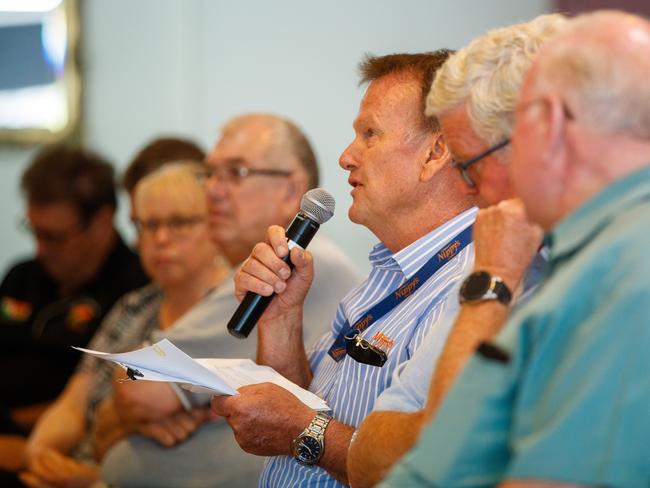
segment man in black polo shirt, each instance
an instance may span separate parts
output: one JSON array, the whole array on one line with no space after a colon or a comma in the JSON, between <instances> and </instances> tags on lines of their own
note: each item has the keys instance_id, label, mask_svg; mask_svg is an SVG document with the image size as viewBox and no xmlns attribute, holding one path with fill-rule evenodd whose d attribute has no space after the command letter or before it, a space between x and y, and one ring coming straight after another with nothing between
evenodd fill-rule
<instances>
[{"instance_id":1,"label":"man in black polo shirt","mask_svg":"<svg viewBox=\"0 0 650 488\"><path fill-rule=\"evenodd\" d=\"M0 454L7 434L26 434L46 404L58 395L81 355L69 347L86 345L104 317L118 298L127 292L144 285L148 280L141 267L137 256L125 244L115 229L113 222L116 206L114 175L112 166L96 155L85 151L57 146L40 152L22 176L21 186L26 198L27 209L24 224L34 237L36 252L35 258L17 264L10 269L0 285L0 369L3 373L0 379Z\"/></svg>"}]
</instances>

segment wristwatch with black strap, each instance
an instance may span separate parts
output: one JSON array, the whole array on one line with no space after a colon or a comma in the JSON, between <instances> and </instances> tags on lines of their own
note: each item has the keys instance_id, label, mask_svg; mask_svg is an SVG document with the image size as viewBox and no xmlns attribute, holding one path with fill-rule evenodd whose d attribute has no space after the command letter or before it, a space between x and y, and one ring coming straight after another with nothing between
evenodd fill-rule
<instances>
[{"instance_id":1,"label":"wristwatch with black strap","mask_svg":"<svg viewBox=\"0 0 650 488\"><path fill-rule=\"evenodd\" d=\"M512 296L511 292L500 277L492 275L485 271L477 271L469 275L464 281L461 287L459 295L459 299L461 303L472 302L478 302L488 300L495 300L505 305L510 303Z\"/></svg>"},{"instance_id":2,"label":"wristwatch with black strap","mask_svg":"<svg viewBox=\"0 0 650 488\"><path fill-rule=\"evenodd\" d=\"M314 418L309 425L299 436L295 438L292 444L292 453L295 459L300 463L306 465L315 465L321 458L324 452L324 437L325 431L332 417L320 411Z\"/></svg>"}]
</instances>

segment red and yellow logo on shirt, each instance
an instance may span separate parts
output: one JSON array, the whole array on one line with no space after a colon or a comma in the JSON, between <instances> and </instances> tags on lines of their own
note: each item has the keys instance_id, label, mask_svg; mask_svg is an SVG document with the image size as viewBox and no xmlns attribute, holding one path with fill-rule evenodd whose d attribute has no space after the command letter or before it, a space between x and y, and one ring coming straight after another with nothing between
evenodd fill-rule
<instances>
[{"instance_id":1,"label":"red and yellow logo on shirt","mask_svg":"<svg viewBox=\"0 0 650 488\"><path fill-rule=\"evenodd\" d=\"M76 332L84 332L88 325L93 319L96 313L94 307L88 303L78 303L70 307L66 321L67 328Z\"/></svg>"},{"instance_id":2,"label":"red and yellow logo on shirt","mask_svg":"<svg viewBox=\"0 0 650 488\"><path fill-rule=\"evenodd\" d=\"M382 332L378 332L371 338L375 345L379 346L382 350L386 351L390 349L394 346L394 340L391 339Z\"/></svg>"},{"instance_id":3,"label":"red and yellow logo on shirt","mask_svg":"<svg viewBox=\"0 0 650 488\"><path fill-rule=\"evenodd\" d=\"M0 313L2 317L14 321L24 322L31 316L33 309L31 303L10 297L3 297L0 303Z\"/></svg>"}]
</instances>

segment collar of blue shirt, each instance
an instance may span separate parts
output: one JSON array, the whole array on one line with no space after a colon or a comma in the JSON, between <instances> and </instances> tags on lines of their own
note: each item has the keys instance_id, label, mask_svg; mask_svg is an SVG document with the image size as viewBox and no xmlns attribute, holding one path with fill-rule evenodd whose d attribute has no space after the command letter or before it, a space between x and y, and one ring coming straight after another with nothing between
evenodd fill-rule
<instances>
[{"instance_id":1,"label":"collar of blue shirt","mask_svg":"<svg viewBox=\"0 0 650 488\"><path fill-rule=\"evenodd\" d=\"M650 168L644 168L620 179L611 184L570 214L555 227L546 237L545 242L549 245L551 260L555 260L574 251L592 238L614 218L624 210L641 201L650 199Z\"/></svg>"},{"instance_id":2,"label":"collar of blue shirt","mask_svg":"<svg viewBox=\"0 0 650 488\"><path fill-rule=\"evenodd\" d=\"M436 228L393 255L381 242L374 246L369 255L369 261L373 268L379 268L401 272L408 278L417 272L435 253L439 251L456 235L474 222L478 208L472 207Z\"/></svg>"}]
</instances>

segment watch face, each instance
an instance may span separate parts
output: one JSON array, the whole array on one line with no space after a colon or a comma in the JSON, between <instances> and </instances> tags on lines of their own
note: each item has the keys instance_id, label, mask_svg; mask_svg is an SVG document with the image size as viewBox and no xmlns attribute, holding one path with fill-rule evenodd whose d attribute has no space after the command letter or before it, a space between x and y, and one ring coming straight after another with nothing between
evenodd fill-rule
<instances>
[{"instance_id":1,"label":"watch face","mask_svg":"<svg viewBox=\"0 0 650 488\"><path fill-rule=\"evenodd\" d=\"M475 272L468 277L463 283L461 291L461 296L467 300L477 300L482 298L489 289L492 278L490 274L486 272Z\"/></svg>"},{"instance_id":2,"label":"watch face","mask_svg":"<svg viewBox=\"0 0 650 488\"><path fill-rule=\"evenodd\" d=\"M308 464L313 463L319 459L322 451L322 445L316 438L309 436L305 436L300 438L296 446L296 456L299 461Z\"/></svg>"}]
</instances>

